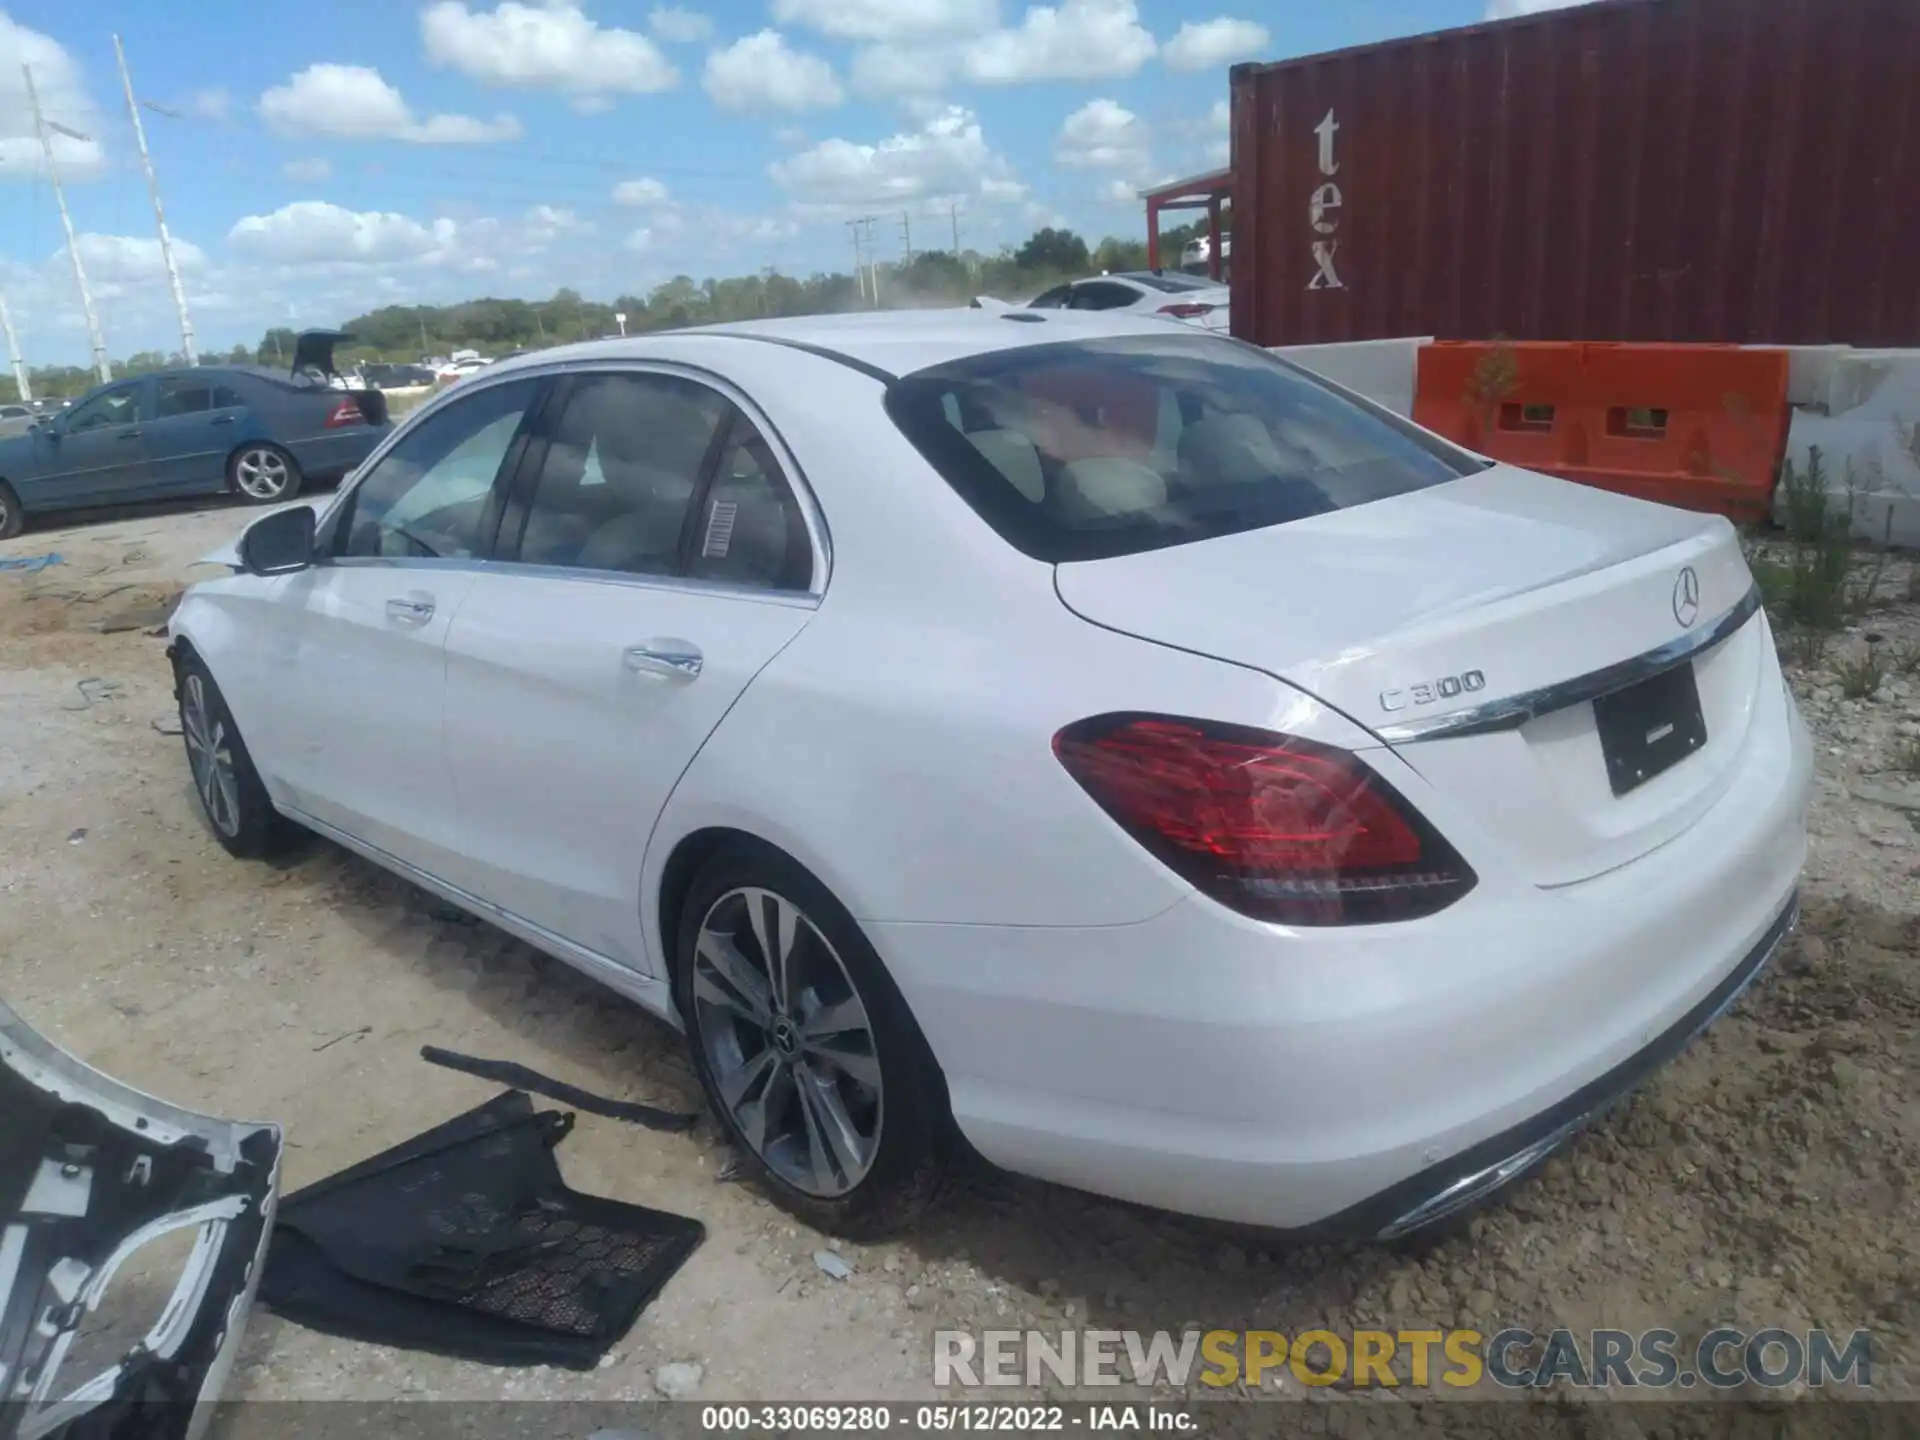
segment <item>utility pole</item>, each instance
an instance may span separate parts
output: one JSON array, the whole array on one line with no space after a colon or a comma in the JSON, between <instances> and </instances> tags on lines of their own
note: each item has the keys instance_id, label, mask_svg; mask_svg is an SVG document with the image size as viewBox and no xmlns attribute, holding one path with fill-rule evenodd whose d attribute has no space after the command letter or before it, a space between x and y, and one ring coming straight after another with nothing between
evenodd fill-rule
<instances>
[{"instance_id":1,"label":"utility pole","mask_svg":"<svg viewBox=\"0 0 1920 1440\"><path fill-rule=\"evenodd\" d=\"M135 136L155 215L163 261L177 312L183 340L183 348L188 366L197 366L198 360L195 338L164 212L155 172L145 138L143 125L120 39L117 34L112 37Z\"/></svg>"},{"instance_id":2,"label":"utility pole","mask_svg":"<svg viewBox=\"0 0 1920 1440\"><path fill-rule=\"evenodd\" d=\"M961 255L959 218L960 208L956 201L950 207L950 213L952 224L952 244L954 257L958 260Z\"/></svg>"},{"instance_id":3,"label":"utility pole","mask_svg":"<svg viewBox=\"0 0 1920 1440\"><path fill-rule=\"evenodd\" d=\"M850 231L854 252L856 281L863 301L867 299L866 274L862 257L861 227L863 222L859 219L850 219L846 223Z\"/></svg>"},{"instance_id":4,"label":"utility pole","mask_svg":"<svg viewBox=\"0 0 1920 1440\"><path fill-rule=\"evenodd\" d=\"M912 266L914 257L911 241L910 213L903 210L901 214L901 222L905 265Z\"/></svg>"},{"instance_id":5,"label":"utility pole","mask_svg":"<svg viewBox=\"0 0 1920 1440\"><path fill-rule=\"evenodd\" d=\"M29 371L19 346L4 296L0 294L0 333L4 335L20 402L31 402L32 397Z\"/></svg>"},{"instance_id":6,"label":"utility pole","mask_svg":"<svg viewBox=\"0 0 1920 1440\"><path fill-rule=\"evenodd\" d=\"M86 321L97 377L103 385L112 379L104 341L92 303L69 212L67 207L47 126L41 111L30 66L22 64L22 71L38 138L44 153ZM62 127L62 134L80 137Z\"/></svg>"},{"instance_id":7,"label":"utility pole","mask_svg":"<svg viewBox=\"0 0 1920 1440\"><path fill-rule=\"evenodd\" d=\"M874 254L872 228L878 217L873 215L863 216L859 221L865 244L866 260L872 303L875 308L879 308L880 296L878 263Z\"/></svg>"}]
</instances>

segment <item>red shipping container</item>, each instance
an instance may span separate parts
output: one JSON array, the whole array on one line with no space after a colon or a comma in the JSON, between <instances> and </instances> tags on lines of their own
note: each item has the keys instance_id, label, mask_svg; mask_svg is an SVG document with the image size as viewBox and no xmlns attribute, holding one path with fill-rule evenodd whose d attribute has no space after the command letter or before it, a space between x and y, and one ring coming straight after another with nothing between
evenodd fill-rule
<instances>
[{"instance_id":1,"label":"red shipping container","mask_svg":"<svg viewBox=\"0 0 1920 1440\"><path fill-rule=\"evenodd\" d=\"M1232 72L1233 334L1265 346L1427 335L1458 339L1675 341L1920 346L1920 0L1609 0L1276 65L1238 65Z\"/></svg>"}]
</instances>

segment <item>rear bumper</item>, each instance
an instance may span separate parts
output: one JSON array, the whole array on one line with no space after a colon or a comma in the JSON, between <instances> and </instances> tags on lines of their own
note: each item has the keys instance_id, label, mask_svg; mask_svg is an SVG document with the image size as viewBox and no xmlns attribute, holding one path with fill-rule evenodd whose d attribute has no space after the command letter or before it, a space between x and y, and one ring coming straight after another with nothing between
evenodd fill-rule
<instances>
[{"instance_id":1,"label":"rear bumper","mask_svg":"<svg viewBox=\"0 0 1920 1440\"><path fill-rule=\"evenodd\" d=\"M1407 1234L1479 1204L1536 1166L1636 1089L1731 1008L1761 974L1797 925L1799 912L1795 898L1743 960L1688 1013L1644 1049L1543 1112L1320 1223L1314 1228L1329 1234L1389 1238Z\"/></svg>"},{"instance_id":2,"label":"rear bumper","mask_svg":"<svg viewBox=\"0 0 1920 1440\"><path fill-rule=\"evenodd\" d=\"M1739 779L1712 810L1681 837L1609 875L1554 889L1489 884L1439 916L1403 925L1312 931L1255 924L1195 896L1144 923L1098 929L879 925L869 926L944 1069L958 1125L983 1156L1012 1170L1160 1208L1286 1230L1391 1231L1441 1218L1510 1180L1681 1048L1759 972L1785 932L1805 855L1804 815L1812 765L1793 705L1779 692L1757 717Z\"/></svg>"},{"instance_id":3,"label":"rear bumper","mask_svg":"<svg viewBox=\"0 0 1920 1440\"><path fill-rule=\"evenodd\" d=\"M391 431L391 426L352 426L343 428L336 433L289 442L287 447L299 464L303 473L310 475L325 475L347 472L362 463Z\"/></svg>"}]
</instances>

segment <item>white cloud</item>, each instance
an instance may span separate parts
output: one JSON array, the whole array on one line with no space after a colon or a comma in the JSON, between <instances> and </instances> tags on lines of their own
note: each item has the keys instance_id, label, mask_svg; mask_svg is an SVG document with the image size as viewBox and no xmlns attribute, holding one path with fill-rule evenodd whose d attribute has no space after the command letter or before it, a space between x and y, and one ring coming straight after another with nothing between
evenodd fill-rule
<instances>
[{"instance_id":1,"label":"white cloud","mask_svg":"<svg viewBox=\"0 0 1920 1440\"><path fill-rule=\"evenodd\" d=\"M670 43L697 43L709 39L713 32L713 22L705 14L673 5L656 6L648 16L650 27L659 38Z\"/></svg>"},{"instance_id":2,"label":"white cloud","mask_svg":"<svg viewBox=\"0 0 1920 1440\"><path fill-rule=\"evenodd\" d=\"M1266 27L1255 22L1224 17L1202 22L1185 22L1163 48L1163 59L1168 68L1177 71L1195 71L1214 68L1260 53L1270 47L1271 37Z\"/></svg>"},{"instance_id":3,"label":"white cloud","mask_svg":"<svg viewBox=\"0 0 1920 1440\"><path fill-rule=\"evenodd\" d=\"M102 284L151 279L164 274L164 259L158 239L83 232L76 237L76 246L91 281ZM199 247L179 236L171 236L175 262L182 271L193 271L205 266L206 257ZM47 260L50 267L67 263L64 250Z\"/></svg>"},{"instance_id":4,"label":"white cloud","mask_svg":"<svg viewBox=\"0 0 1920 1440\"><path fill-rule=\"evenodd\" d=\"M985 201L1011 200L1024 193L1005 159L988 146L976 115L959 107L950 107L916 132L897 134L870 146L835 137L770 165L769 174L802 212L831 213L849 207L878 206L899 207L971 196Z\"/></svg>"},{"instance_id":5,"label":"white cloud","mask_svg":"<svg viewBox=\"0 0 1920 1440\"><path fill-rule=\"evenodd\" d=\"M1488 0L1484 17L1490 21L1513 18L1517 16L1573 6L1587 2L1587 0Z\"/></svg>"},{"instance_id":6,"label":"white cloud","mask_svg":"<svg viewBox=\"0 0 1920 1440\"><path fill-rule=\"evenodd\" d=\"M611 199L617 204L639 207L654 207L668 204L671 198L669 189L661 182L648 176L618 183L611 192Z\"/></svg>"},{"instance_id":7,"label":"white cloud","mask_svg":"<svg viewBox=\"0 0 1920 1440\"><path fill-rule=\"evenodd\" d=\"M250 215L236 222L227 239L235 250L251 258L282 265L378 265L446 258L458 238L459 225L445 217L426 224L392 212L356 212L325 202L307 201L290 204L268 215Z\"/></svg>"},{"instance_id":8,"label":"white cloud","mask_svg":"<svg viewBox=\"0 0 1920 1440\"><path fill-rule=\"evenodd\" d=\"M850 65L849 76L852 87L862 95L886 97L923 96L935 94L945 89L952 77L956 57L948 50L937 47L888 44L865 45L855 51Z\"/></svg>"},{"instance_id":9,"label":"white cloud","mask_svg":"<svg viewBox=\"0 0 1920 1440\"><path fill-rule=\"evenodd\" d=\"M313 157L288 160L282 167L282 173L285 178L300 183L319 183L331 178L333 171L331 163L326 158Z\"/></svg>"},{"instance_id":10,"label":"white cloud","mask_svg":"<svg viewBox=\"0 0 1920 1440\"><path fill-rule=\"evenodd\" d=\"M353 140L393 140L417 144L470 144L512 139L520 134L518 122L505 114L490 122L466 115L435 114L422 121L416 119L400 92L372 68L324 63L311 66L260 96L259 111L272 129L287 135L314 135Z\"/></svg>"},{"instance_id":11,"label":"white cloud","mask_svg":"<svg viewBox=\"0 0 1920 1440\"><path fill-rule=\"evenodd\" d=\"M564 235L591 231L594 227L570 208L539 204L528 211L520 227L521 248L541 248Z\"/></svg>"},{"instance_id":12,"label":"white cloud","mask_svg":"<svg viewBox=\"0 0 1920 1440\"><path fill-rule=\"evenodd\" d=\"M105 153L98 139L103 116L91 97L78 64L56 40L13 21L0 10L0 180L45 178L45 158L35 130L22 67L30 67L43 114L51 124L65 127L83 138L52 132L51 143L62 179L90 179L105 169Z\"/></svg>"},{"instance_id":13,"label":"white cloud","mask_svg":"<svg viewBox=\"0 0 1920 1440\"><path fill-rule=\"evenodd\" d=\"M1146 127L1135 114L1109 99L1097 98L1067 116L1055 141L1055 160L1070 167L1104 169L1137 172L1148 163L1150 138Z\"/></svg>"},{"instance_id":14,"label":"white cloud","mask_svg":"<svg viewBox=\"0 0 1920 1440\"><path fill-rule=\"evenodd\" d=\"M232 105L232 95L224 88L215 87L197 90L187 98L184 107L186 113L198 118L224 123L229 117Z\"/></svg>"},{"instance_id":15,"label":"white cloud","mask_svg":"<svg viewBox=\"0 0 1920 1440\"><path fill-rule=\"evenodd\" d=\"M1116 78L1135 74L1158 50L1154 39L1140 24L1135 0L1064 0L1057 6L1030 6L1018 27L996 31L969 44L963 52L962 67L966 77L980 84L1005 84L1039 80Z\"/></svg>"},{"instance_id":16,"label":"white cloud","mask_svg":"<svg viewBox=\"0 0 1920 1440\"><path fill-rule=\"evenodd\" d=\"M421 33L428 60L486 83L510 87L554 89L578 95L654 93L676 86L679 74L652 39L638 32L598 25L570 0L545 0L540 5L508 0L490 11L474 11L462 0L440 0L420 12Z\"/></svg>"},{"instance_id":17,"label":"white cloud","mask_svg":"<svg viewBox=\"0 0 1920 1440\"><path fill-rule=\"evenodd\" d=\"M773 0L772 14L779 23L804 26L840 39L889 41L976 36L992 30L999 24L998 0Z\"/></svg>"},{"instance_id":18,"label":"white cloud","mask_svg":"<svg viewBox=\"0 0 1920 1440\"><path fill-rule=\"evenodd\" d=\"M1204 151L1207 161L1212 164L1226 165L1230 158L1230 141L1227 137L1231 122L1230 107L1225 99L1214 101L1202 128L1210 135L1205 144Z\"/></svg>"},{"instance_id":19,"label":"white cloud","mask_svg":"<svg viewBox=\"0 0 1920 1440\"><path fill-rule=\"evenodd\" d=\"M1125 180L1115 179L1107 182L1100 193L1103 200L1111 204L1130 207L1140 204L1139 187Z\"/></svg>"},{"instance_id":20,"label":"white cloud","mask_svg":"<svg viewBox=\"0 0 1920 1440\"><path fill-rule=\"evenodd\" d=\"M792 49L776 30L765 29L708 55L702 85L720 107L733 111L769 110L800 111L838 106L845 94L830 65L817 55Z\"/></svg>"}]
</instances>

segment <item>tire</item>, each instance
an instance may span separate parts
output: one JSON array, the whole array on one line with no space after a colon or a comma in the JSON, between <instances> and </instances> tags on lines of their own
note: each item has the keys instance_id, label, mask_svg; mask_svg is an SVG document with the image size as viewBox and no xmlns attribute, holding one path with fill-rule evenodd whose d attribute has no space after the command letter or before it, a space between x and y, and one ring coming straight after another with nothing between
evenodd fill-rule
<instances>
[{"instance_id":1,"label":"tire","mask_svg":"<svg viewBox=\"0 0 1920 1440\"><path fill-rule=\"evenodd\" d=\"M0 480L0 540L10 539L21 533L25 524L25 517L16 494L9 485Z\"/></svg>"},{"instance_id":2,"label":"tire","mask_svg":"<svg viewBox=\"0 0 1920 1440\"><path fill-rule=\"evenodd\" d=\"M291 454L278 445L263 441L249 443L238 448L229 459L227 470L229 486L242 500L252 504L270 504L293 498L302 488L303 476L298 463Z\"/></svg>"},{"instance_id":3,"label":"tire","mask_svg":"<svg viewBox=\"0 0 1920 1440\"><path fill-rule=\"evenodd\" d=\"M944 1082L918 1027L878 957L846 910L801 866L771 847L739 843L720 852L696 875L678 919L674 988L699 1079L718 1122L775 1202L818 1230L855 1239L876 1239L909 1228L937 1194L947 1171L951 1125ZM782 970L791 985L776 1003L761 938L790 935Z\"/></svg>"},{"instance_id":4,"label":"tire","mask_svg":"<svg viewBox=\"0 0 1920 1440\"><path fill-rule=\"evenodd\" d=\"M176 666L178 702L189 771L201 813L221 845L236 858L261 858L279 850L292 827L275 809L221 693L203 662L191 652L184 652Z\"/></svg>"}]
</instances>

